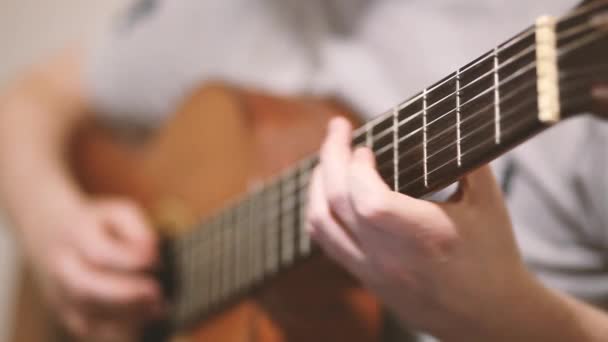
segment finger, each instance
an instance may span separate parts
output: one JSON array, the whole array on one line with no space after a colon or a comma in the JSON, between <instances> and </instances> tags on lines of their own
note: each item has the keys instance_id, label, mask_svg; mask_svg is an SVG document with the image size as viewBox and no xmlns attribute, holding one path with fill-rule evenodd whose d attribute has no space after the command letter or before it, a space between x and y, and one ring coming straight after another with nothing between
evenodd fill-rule
<instances>
[{"instance_id":1,"label":"finger","mask_svg":"<svg viewBox=\"0 0 608 342\"><path fill-rule=\"evenodd\" d=\"M375 168L375 158L371 150L367 148L359 148L354 152L349 179L350 197L354 206L356 215L368 225L381 226L389 222L395 211L408 206L417 200L402 195L400 199L395 199L397 194L392 192L391 190L381 177ZM395 201L407 202L395 209Z\"/></svg>"},{"instance_id":2,"label":"finger","mask_svg":"<svg viewBox=\"0 0 608 342\"><path fill-rule=\"evenodd\" d=\"M103 229L95 236L90 237L105 241L104 250L106 253L112 249L118 253L116 258L112 258L112 266L129 271L149 270L155 267L158 261L157 242L156 236L147 223L143 214L138 207L127 202L117 201L97 203L97 208Z\"/></svg>"},{"instance_id":3,"label":"finger","mask_svg":"<svg viewBox=\"0 0 608 342\"><path fill-rule=\"evenodd\" d=\"M109 271L134 272L146 270L150 268L150 256L140 253L136 250L117 242L107 230L107 228L102 219L101 220L93 221L80 228L75 239L75 248L83 259L92 266Z\"/></svg>"},{"instance_id":4,"label":"finger","mask_svg":"<svg viewBox=\"0 0 608 342\"><path fill-rule=\"evenodd\" d=\"M349 198L347 176L352 153L350 145L352 130L350 123L343 118L333 118L329 124L328 135L321 150L321 166L325 195L331 211L350 229L354 229L356 221Z\"/></svg>"},{"instance_id":5,"label":"finger","mask_svg":"<svg viewBox=\"0 0 608 342\"><path fill-rule=\"evenodd\" d=\"M134 273L129 274L102 272L88 266L76 256L66 257L61 266L62 289L67 298L87 312L97 315L101 313L104 315L113 316L128 314L135 314L147 317L151 315L158 315L159 308L162 308L162 298L160 289L156 281L150 277Z\"/></svg>"},{"instance_id":6,"label":"finger","mask_svg":"<svg viewBox=\"0 0 608 342\"><path fill-rule=\"evenodd\" d=\"M323 178L318 167L314 172L309 192L309 202L307 214L307 219L309 230L313 232L312 236L320 245L325 252L332 258L354 273L359 272L364 262L365 257L357 245L338 223L332 215L329 209L323 188Z\"/></svg>"},{"instance_id":7,"label":"finger","mask_svg":"<svg viewBox=\"0 0 608 342\"><path fill-rule=\"evenodd\" d=\"M132 249L135 249L141 255L146 255L152 263L157 258L157 236L154 232L141 209L131 201L113 200L113 201L100 202L99 206L102 212L103 219L108 224L118 241Z\"/></svg>"},{"instance_id":8,"label":"finger","mask_svg":"<svg viewBox=\"0 0 608 342\"><path fill-rule=\"evenodd\" d=\"M353 158L351 195L358 216L365 223L360 226L367 228L360 231L361 248L365 251L375 251L374 263L380 261L384 266L395 264L393 258L382 258L383 252L387 250L399 251L410 255L415 258L419 255L420 248L438 255L451 246L455 232L448 229L437 229L431 227L449 227L449 218L445 211L438 205L434 203L413 198L393 191L386 185L374 167L374 154L368 149L358 149L355 153ZM403 251L404 245L409 247Z\"/></svg>"}]
</instances>

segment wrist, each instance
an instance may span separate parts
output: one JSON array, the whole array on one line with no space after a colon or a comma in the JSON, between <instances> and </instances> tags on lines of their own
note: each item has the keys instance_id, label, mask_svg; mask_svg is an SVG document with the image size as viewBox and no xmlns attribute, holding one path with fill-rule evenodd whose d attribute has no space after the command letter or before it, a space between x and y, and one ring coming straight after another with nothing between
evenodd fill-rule
<instances>
[{"instance_id":1,"label":"wrist","mask_svg":"<svg viewBox=\"0 0 608 342\"><path fill-rule=\"evenodd\" d=\"M8 214L19 235L28 234L28 231L34 229L42 229L52 218L67 212L72 212L81 208L85 200L85 197L78 187L65 177L54 177L47 173L45 177L34 177L35 181L30 181L16 182L4 196L6 201L6 206L8 210Z\"/></svg>"}]
</instances>

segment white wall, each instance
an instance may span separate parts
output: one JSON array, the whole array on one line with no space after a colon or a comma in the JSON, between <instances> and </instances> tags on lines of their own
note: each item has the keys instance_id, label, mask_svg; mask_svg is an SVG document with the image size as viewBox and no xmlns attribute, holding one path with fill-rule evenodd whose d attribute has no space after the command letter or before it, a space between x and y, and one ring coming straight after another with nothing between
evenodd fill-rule
<instances>
[{"instance_id":1,"label":"white wall","mask_svg":"<svg viewBox=\"0 0 608 342\"><path fill-rule=\"evenodd\" d=\"M0 88L4 87L10 79L29 66L62 47L90 36L96 31L102 29L109 21L109 17L131 0L0 0ZM10 323L12 299L14 295L17 259L14 244L0 218L0 342L5 342Z\"/></svg>"}]
</instances>

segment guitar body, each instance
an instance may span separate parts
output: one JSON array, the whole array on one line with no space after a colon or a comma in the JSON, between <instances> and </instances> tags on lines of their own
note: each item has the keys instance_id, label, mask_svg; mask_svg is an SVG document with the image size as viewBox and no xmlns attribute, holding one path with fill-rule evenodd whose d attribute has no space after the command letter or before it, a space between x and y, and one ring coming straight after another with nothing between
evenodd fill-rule
<instances>
[{"instance_id":1,"label":"guitar body","mask_svg":"<svg viewBox=\"0 0 608 342\"><path fill-rule=\"evenodd\" d=\"M289 165L317 150L325 132L325 125L332 116L349 114L337 106L310 98L286 100L216 85L206 87L195 93L165 126L148 139L125 139L96 124L88 124L75 136L72 153L74 169L84 188L95 196L119 196L134 199L146 209L155 224L166 229L160 233L173 236L183 233L184 228L219 209L260 181L267 179ZM186 340L235 342L256 341L270 342L293 341L379 341L381 318L379 304L344 271L324 257L316 256L285 271L275 279L240 300L195 324L185 334ZM32 296L22 293L21 298L32 301ZM19 328L32 331L31 316L28 326ZM29 316L22 306L19 316Z\"/></svg>"}]
</instances>

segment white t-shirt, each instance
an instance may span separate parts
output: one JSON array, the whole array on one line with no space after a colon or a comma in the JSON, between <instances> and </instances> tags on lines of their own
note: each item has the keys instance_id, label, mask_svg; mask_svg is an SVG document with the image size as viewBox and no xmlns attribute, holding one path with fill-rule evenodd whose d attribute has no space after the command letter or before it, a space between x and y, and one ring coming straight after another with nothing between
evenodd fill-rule
<instances>
[{"instance_id":1,"label":"white t-shirt","mask_svg":"<svg viewBox=\"0 0 608 342\"><path fill-rule=\"evenodd\" d=\"M282 94L308 93L339 96L369 118L380 113L444 76L528 26L541 14L560 14L577 3L572 0L307 0L189 0L174 1L142 0L137 2L132 11L118 21L115 29L107 34L92 51L87 75L94 103L109 116L131 117L152 124L160 123L190 91L210 80L219 80ZM608 146L608 129L604 123L585 118L563 123L522 146L503 162L510 171L509 203L519 243L525 258L546 283L608 308L608 158L604 146Z\"/></svg>"}]
</instances>

